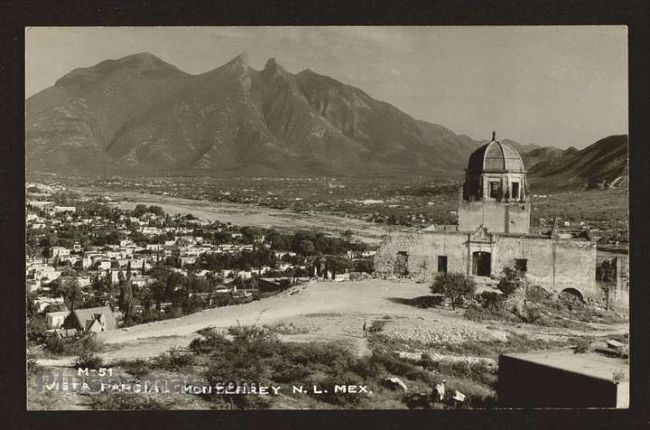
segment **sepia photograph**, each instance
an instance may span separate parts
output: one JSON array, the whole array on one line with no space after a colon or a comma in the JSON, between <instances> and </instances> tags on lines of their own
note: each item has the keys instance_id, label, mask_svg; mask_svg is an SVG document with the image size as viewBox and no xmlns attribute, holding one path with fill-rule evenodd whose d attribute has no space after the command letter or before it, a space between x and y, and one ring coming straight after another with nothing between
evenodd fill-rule
<instances>
[{"instance_id":1,"label":"sepia photograph","mask_svg":"<svg viewBox=\"0 0 650 430\"><path fill-rule=\"evenodd\" d=\"M625 25L543 26L195 26L25 27L24 85L26 372L27 410L414 410L605 408L630 408L629 305L628 31Z\"/></svg>"}]
</instances>

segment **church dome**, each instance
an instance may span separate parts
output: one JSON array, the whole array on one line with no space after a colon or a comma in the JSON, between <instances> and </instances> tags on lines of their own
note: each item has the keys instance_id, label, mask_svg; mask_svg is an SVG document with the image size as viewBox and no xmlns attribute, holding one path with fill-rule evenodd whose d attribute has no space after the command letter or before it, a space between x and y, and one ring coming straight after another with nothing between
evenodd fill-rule
<instances>
[{"instance_id":1,"label":"church dome","mask_svg":"<svg viewBox=\"0 0 650 430\"><path fill-rule=\"evenodd\" d=\"M504 142L496 141L493 135L493 140L481 146L470 155L468 164L467 171L472 173L493 172L525 172L523 160L516 149L510 145Z\"/></svg>"}]
</instances>

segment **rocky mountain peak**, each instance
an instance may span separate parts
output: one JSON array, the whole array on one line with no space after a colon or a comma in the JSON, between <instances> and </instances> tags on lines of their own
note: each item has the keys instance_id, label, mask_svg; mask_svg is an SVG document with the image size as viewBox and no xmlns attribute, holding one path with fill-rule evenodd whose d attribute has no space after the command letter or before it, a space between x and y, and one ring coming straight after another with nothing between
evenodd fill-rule
<instances>
[{"instance_id":1,"label":"rocky mountain peak","mask_svg":"<svg viewBox=\"0 0 650 430\"><path fill-rule=\"evenodd\" d=\"M289 75L278 63L275 58L271 57L267 61L264 68L261 73L263 77L266 81L274 81L280 78L287 78Z\"/></svg>"},{"instance_id":2,"label":"rocky mountain peak","mask_svg":"<svg viewBox=\"0 0 650 430\"><path fill-rule=\"evenodd\" d=\"M246 52L242 52L242 53L235 57L229 62L225 66L235 70L247 70L249 67L249 57Z\"/></svg>"},{"instance_id":3,"label":"rocky mountain peak","mask_svg":"<svg viewBox=\"0 0 650 430\"><path fill-rule=\"evenodd\" d=\"M79 68L73 70L55 82L55 86L82 85L86 85L99 82L121 72L128 71L137 74L155 73L157 75L170 75L187 76L187 74L181 71L176 67L147 52L130 55L116 60L105 60L91 67Z\"/></svg>"}]
</instances>

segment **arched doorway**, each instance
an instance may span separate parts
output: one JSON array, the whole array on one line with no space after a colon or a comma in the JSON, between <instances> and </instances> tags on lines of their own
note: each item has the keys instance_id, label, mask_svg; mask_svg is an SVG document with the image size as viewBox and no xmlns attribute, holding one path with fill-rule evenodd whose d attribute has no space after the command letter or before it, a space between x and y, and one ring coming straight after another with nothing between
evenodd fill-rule
<instances>
[{"instance_id":1,"label":"arched doorway","mask_svg":"<svg viewBox=\"0 0 650 430\"><path fill-rule=\"evenodd\" d=\"M472 274L475 276L480 276L489 277L491 274L491 253L482 251L475 251L472 255Z\"/></svg>"},{"instance_id":2,"label":"arched doorway","mask_svg":"<svg viewBox=\"0 0 650 430\"><path fill-rule=\"evenodd\" d=\"M582 293L578 290L574 288L566 288L559 293L558 299L570 303L576 303L574 302L584 303L584 299Z\"/></svg>"}]
</instances>

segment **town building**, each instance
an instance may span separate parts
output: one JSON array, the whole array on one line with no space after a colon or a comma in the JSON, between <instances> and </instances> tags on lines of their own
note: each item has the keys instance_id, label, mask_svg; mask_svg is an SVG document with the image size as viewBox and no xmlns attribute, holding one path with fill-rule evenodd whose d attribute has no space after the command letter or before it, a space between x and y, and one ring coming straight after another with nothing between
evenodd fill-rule
<instances>
[{"instance_id":1,"label":"town building","mask_svg":"<svg viewBox=\"0 0 650 430\"><path fill-rule=\"evenodd\" d=\"M557 295L564 292L589 300L603 300L603 290L596 285L596 244L592 241L561 237L556 228L548 235L530 234L531 203L523 160L515 148L505 142L498 141L493 133L492 140L479 148L470 155L464 183L459 191L458 226L435 226L408 233L398 232L387 235L374 258L375 271L381 275L411 276L430 281L440 272L458 272L474 278L479 285L493 285L505 266L516 265L531 283Z\"/></svg>"},{"instance_id":2,"label":"town building","mask_svg":"<svg viewBox=\"0 0 650 430\"><path fill-rule=\"evenodd\" d=\"M68 333L71 331L75 333L81 332L88 333L97 333L109 330L113 330L117 328L117 324L115 316L110 307L106 306L81 309L76 309L70 312L66 317L61 327Z\"/></svg>"},{"instance_id":3,"label":"town building","mask_svg":"<svg viewBox=\"0 0 650 430\"><path fill-rule=\"evenodd\" d=\"M65 318L71 313L67 310L63 311L59 311L51 312L46 313L46 323L48 329L59 329L63 325Z\"/></svg>"}]
</instances>

